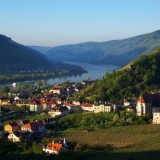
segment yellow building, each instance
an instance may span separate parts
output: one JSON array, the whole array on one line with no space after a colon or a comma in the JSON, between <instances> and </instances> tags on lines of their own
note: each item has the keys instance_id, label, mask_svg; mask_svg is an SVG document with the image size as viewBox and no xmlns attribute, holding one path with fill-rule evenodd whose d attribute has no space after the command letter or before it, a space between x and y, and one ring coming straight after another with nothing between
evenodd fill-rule
<instances>
[{"instance_id":1,"label":"yellow building","mask_svg":"<svg viewBox=\"0 0 160 160\"><path fill-rule=\"evenodd\" d=\"M94 106L93 104L94 112L94 113L98 113L103 112L104 114L104 112L108 113L112 111L112 106L108 105L100 104L95 104Z\"/></svg>"},{"instance_id":2,"label":"yellow building","mask_svg":"<svg viewBox=\"0 0 160 160\"><path fill-rule=\"evenodd\" d=\"M4 131L7 132L11 133L19 129L17 128L19 127L17 123L15 122L11 122L13 123L9 123L4 126Z\"/></svg>"}]
</instances>

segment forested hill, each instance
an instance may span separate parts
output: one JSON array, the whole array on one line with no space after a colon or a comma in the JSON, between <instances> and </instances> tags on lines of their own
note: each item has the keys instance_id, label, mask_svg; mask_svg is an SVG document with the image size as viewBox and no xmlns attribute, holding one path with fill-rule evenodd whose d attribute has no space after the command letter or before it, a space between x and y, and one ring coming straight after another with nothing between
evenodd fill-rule
<instances>
[{"instance_id":1,"label":"forested hill","mask_svg":"<svg viewBox=\"0 0 160 160\"><path fill-rule=\"evenodd\" d=\"M103 42L89 42L77 44L60 46L55 47L45 53L48 57L48 58L53 59L64 61L80 61L84 62L105 64L118 65L123 66L129 63L133 60L137 59L140 55L147 54L155 49L160 48L160 30L149 33L133 37L120 40L115 40Z\"/></svg>"},{"instance_id":2,"label":"forested hill","mask_svg":"<svg viewBox=\"0 0 160 160\"><path fill-rule=\"evenodd\" d=\"M98 80L94 82L91 86L89 86L76 95L74 96L78 99L82 99L87 97L91 99L92 101L99 100L114 100L112 101L118 100L129 97L137 97L142 93L147 92L145 93L157 92L160 88L160 49L157 49L147 55L140 56L139 58L123 68L118 71L114 71L111 74L107 73L106 74L102 80Z\"/></svg>"},{"instance_id":3,"label":"forested hill","mask_svg":"<svg viewBox=\"0 0 160 160\"><path fill-rule=\"evenodd\" d=\"M49 67L50 63L50 62L47 58L47 57L38 52L27 47L22 45L15 42L10 38L7 37L3 35L0 35L0 72L11 71L20 71L36 69L40 69L44 68Z\"/></svg>"}]
</instances>

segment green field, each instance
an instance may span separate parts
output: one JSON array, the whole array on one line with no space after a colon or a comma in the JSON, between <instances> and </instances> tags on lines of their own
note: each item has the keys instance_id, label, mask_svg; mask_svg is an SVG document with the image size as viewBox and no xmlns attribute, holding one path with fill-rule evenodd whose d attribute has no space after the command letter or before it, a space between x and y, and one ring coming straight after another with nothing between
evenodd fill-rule
<instances>
[{"instance_id":1,"label":"green field","mask_svg":"<svg viewBox=\"0 0 160 160\"><path fill-rule=\"evenodd\" d=\"M46 137L41 140L34 142L16 144L8 142L6 138L0 138L0 159L5 160L23 160L55 160L143 160L160 160L160 125L133 125L131 126L117 126L104 129L93 128L89 127L89 128L70 129L57 132L52 130L48 131L53 135L48 137ZM45 141L51 141L64 138L64 136L72 149L71 149L64 153L58 156L54 155L50 156L45 155L42 151L42 147Z\"/></svg>"},{"instance_id":2,"label":"green field","mask_svg":"<svg viewBox=\"0 0 160 160\"><path fill-rule=\"evenodd\" d=\"M113 127L105 129L87 130L73 130L73 129L66 131L61 132L58 137L65 137L67 141L71 143L75 143L78 151L70 154L68 153L59 157L56 158L59 159L71 159L78 160L84 158L82 159L91 160L115 160L119 159L128 160L135 160L139 159L150 160L155 160L153 159L159 160L160 158L160 125L135 125L131 126L121 126Z\"/></svg>"}]
</instances>

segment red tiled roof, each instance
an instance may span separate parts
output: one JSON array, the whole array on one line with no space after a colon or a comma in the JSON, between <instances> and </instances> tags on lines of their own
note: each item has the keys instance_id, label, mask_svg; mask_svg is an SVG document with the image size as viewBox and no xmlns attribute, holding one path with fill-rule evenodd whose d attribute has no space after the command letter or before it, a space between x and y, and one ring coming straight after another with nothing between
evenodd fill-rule
<instances>
[{"instance_id":1,"label":"red tiled roof","mask_svg":"<svg viewBox=\"0 0 160 160\"><path fill-rule=\"evenodd\" d=\"M38 101L33 101L29 103L32 105L36 105L41 103Z\"/></svg>"},{"instance_id":2,"label":"red tiled roof","mask_svg":"<svg viewBox=\"0 0 160 160\"><path fill-rule=\"evenodd\" d=\"M82 103L81 106L84 107L93 107L93 105L89 103Z\"/></svg>"},{"instance_id":3,"label":"red tiled roof","mask_svg":"<svg viewBox=\"0 0 160 160\"><path fill-rule=\"evenodd\" d=\"M36 129L38 129L36 128L43 125L44 124L37 122L34 121L30 122L22 126L22 128Z\"/></svg>"},{"instance_id":4,"label":"red tiled roof","mask_svg":"<svg viewBox=\"0 0 160 160\"><path fill-rule=\"evenodd\" d=\"M55 104L55 102L51 100L52 101L48 101L47 104Z\"/></svg>"},{"instance_id":5,"label":"red tiled roof","mask_svg":"<svg viewBox=\"0 0 160 160\"><path fill-rule=\"evenodd\" d=\"M46 148L54 151L59 152L62 148L62 144L58 143L49 143Z\"/></svg>"},{"instance_id":6,"label":"red tiled roof","mask_svg":"<svg viewBox=\"0 0 160 160\"><path fill-rule=\"evenodd\" d=\"M10 100L6 99L7 100L2 100L2 102L10 102Z\"/></svg>"}]
</instances>

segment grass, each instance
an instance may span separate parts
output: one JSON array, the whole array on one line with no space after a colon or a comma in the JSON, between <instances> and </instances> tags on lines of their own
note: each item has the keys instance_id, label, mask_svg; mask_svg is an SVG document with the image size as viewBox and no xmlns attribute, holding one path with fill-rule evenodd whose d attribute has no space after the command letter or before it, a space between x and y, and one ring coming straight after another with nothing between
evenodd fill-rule
<instances>
[{"instance_id":1,"label":"grass","mask_svg":"<svg viewBox=\"0 0 160 160\"><path fill-rule=\"evenodd\" d=\"M73 130L73 129L66 131L60 134L61 138L65 137L67 141L67 142L81 144L86 144L89 146L88 149L83 150L69 155L70 159L83 159L81 158L88 160L92 159L93 160L99 159L103 160L104 159L111 160L122 159L127 160L142 159L150 160L155 159L159 159L160 153L160 125L135 125L133 126L121 126L113 127L105 129L97 129L93 131L89 131L81 129L77 130ZM57 158L58 159L67 159L66 155L64 155ZM103 149L100 150L94 149L95 146L99 146ZM111 146L110 150L106 147Z\"/></svg>"}]
</instances>

